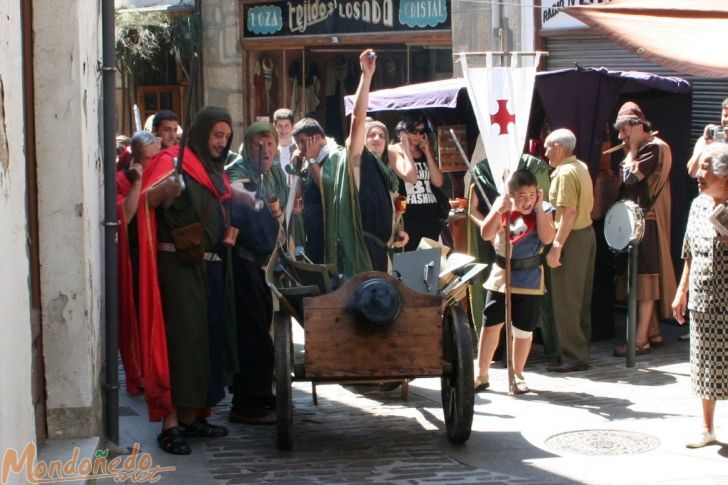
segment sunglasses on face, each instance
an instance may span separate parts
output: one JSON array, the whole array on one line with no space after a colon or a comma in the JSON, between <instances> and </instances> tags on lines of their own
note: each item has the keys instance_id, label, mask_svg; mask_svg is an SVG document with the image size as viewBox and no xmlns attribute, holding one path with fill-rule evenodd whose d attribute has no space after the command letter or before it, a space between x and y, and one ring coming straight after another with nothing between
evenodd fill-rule
<instances>
[{"instance_id":1,"label":"sunglasses on face","mask_svg":"<svg viewBox=\"0 0 728 485\"><path fill-rule=\"evenodd\" d=\"M411 134L418 134L423 135L427 133L427 129L425 128L412 128L407 131Z\"/></svg>"}]
</instances>

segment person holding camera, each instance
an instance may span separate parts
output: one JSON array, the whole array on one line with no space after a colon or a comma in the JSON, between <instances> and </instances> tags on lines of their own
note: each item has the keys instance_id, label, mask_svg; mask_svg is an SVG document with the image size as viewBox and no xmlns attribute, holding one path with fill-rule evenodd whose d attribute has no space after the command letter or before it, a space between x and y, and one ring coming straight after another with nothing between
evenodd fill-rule
<instances>
[{"instance_id":1,"label":"person holding camera","mask_svg":"<svg viewBox=\"0 0 728 485\"><path fill-rule=\"evenodd\" d=\"M670 251L671 188L669 178L673 158L668 144L651 133L651 125L638 105L633 102L625 102L619 111L614 126L618 133L618 137L625 145L625 159L620 163L623 185L621 191L622 198L636 203L643 213L645 226L643 236L638 246L637 285L638 317L635 340L637 355L650 352L651 346L662 344L657 315L668 319L672 314L670 306L676 291L675 276ZM626 276L618 279L618 292L626 296ZM618 357L626 356L626 344L614 349L613 354Z\"/></svg>"},{"instance_id":2,"label":"person holding camera","mask_svg":"<svg viewBox=\"0 0 728 485\"><path fill-rule=\"evenodd\" d=\"M728 97L721 102L721 125L711 124L706 125L703 134L696 142L693 153L687 164L687 168L689 176L695 178L699 167L698 162L701 154L707 146L716 141L725 143L728 132Z\"/></svg>"}]
</instances>

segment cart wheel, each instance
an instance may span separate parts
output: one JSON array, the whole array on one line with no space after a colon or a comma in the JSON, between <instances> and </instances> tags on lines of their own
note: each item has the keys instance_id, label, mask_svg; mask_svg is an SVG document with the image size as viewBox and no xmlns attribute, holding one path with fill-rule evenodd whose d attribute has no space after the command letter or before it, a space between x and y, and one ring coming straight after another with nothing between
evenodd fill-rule
<instances>
[{"instance_id":1,"label":"cart wheel","mask_svg":"<svg viewBox=\"0 0 728 485\"><path fill-rule=\"evenodd\" d=\"M277 433L277 445L280 450L290 450L293 444L292 433L292 411L291 364L292 360L291 345L291 323L289 315L281 311L276 311L274 315L275 370L276 391Z\"/></svg>"},{"instance_id":2,"label":"cart wheel","mask_svg":"<svg viewBox=\"0 0 728 485\"><path fill-rule=\"evenodd\" d=\"M445 374L441 377L441 389L442 401L448 439L453 443L462 443L468 440L471 430L474 410L473 367L473 357L471 337L465 314L461 305L447 307L443 319L443 351L444 359L451 364L449 373Z\"/></svg>"}]
</instances>

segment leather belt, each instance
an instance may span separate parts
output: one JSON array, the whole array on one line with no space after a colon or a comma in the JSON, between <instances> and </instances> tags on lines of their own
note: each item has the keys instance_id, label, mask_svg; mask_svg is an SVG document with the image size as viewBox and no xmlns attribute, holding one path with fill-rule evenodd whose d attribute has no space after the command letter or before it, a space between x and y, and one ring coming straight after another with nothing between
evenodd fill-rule
<instances>
[{"instance_id":1,"label":"leather belt","mask_svg":"<svg viewBox=\"0 0 728 485\"><path fill-rule=\"evenodd\" d=\"M536 268L542 265L542 254L538 254L531 257L522 259L511 259L511 270L524 270ZM499 255L495 255L495 264L502 268L505 268L506 264L505 258Z\"/></svg>"},{"instance_id":2,"label":"leather belt","mask_svg":"<svg viewBox=\"0 0 728 485\"><path fill-rule=\"evenodd\" d=\"M176 249L173 243L159 242L157 246L159 251L170 252L176 252ZM204 252L203 260L210 262L220 262L222 261L221 257L217 254L212 252Z\"/></svg>"}]
</instances>

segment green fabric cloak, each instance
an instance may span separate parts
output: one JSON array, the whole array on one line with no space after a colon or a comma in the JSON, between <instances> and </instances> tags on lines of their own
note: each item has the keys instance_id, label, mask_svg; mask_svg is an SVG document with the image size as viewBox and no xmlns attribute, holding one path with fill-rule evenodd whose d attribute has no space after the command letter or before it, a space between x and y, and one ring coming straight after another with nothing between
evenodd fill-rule
<instances>
[{"instance_id":1,"label":"green fabric cloak","mask_svg":"<svg viewBox=\"0 0 728 485\"><path fill-rule=\"evenodd\" d=\"M328 216L325 221L326 241L326 262L335 263L339 271L346 279L359 273L372 270L372 265L363 235L358 193L353 174L353 167L350 162L351 158L347 147L346 151L337 152L338 161L334 179L325 180L325 199L334 202L326 206ZM391 197L395 194L399 185L399 181L396 175L380 158L374 157L383 176Z\"/></svg>"}]
</instances>

